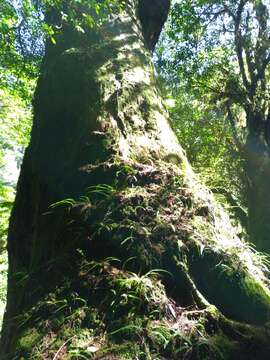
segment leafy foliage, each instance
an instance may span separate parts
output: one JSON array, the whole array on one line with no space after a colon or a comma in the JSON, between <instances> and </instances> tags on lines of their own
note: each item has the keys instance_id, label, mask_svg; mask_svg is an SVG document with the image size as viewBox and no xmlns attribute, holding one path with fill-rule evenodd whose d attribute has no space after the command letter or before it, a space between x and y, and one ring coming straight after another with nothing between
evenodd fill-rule
<instances>
[{"instance_id":1,"label":"leafy foliage","mask_svg":"<svg viewBox=\"0 0 270 360\"><path fill-rule=\"evenodd\" d=\"M17 94L8 88L0 90L0 240L2 247L6 238L9 215L11 210L14 196L14 187L17 181L16 177L21 160L23 152L29 140L31 124L31 112L29 107L25 101Z\"/></svg>"},{"instance_id":2,"label":"leafy foliage","mask_svg":"<svg viewBox=\"0 0 270 360\"><path fill-rule=\"evenodd\" d=\"M5 307L6 301L6 281L8 268L7 261L7 253L2 253L4 254L0 254L0 328L1 330L2 321Z\"/></svg>"},{"instance_id":3,"label":"leafy foliage","mask_svg":"<svg viewBox=\"0 0 270 360\"><path fill-rule=\"evenodd\" d=\"M249 138L255 135L255 143L263 143L256 148L264 149L265 153L269 153L268 145L269 101L269 5L266 1L251 1L247 0L229 1L198 0L194 1L175 1L171 12L171 16L156 55L156 61L159 74L169 88L169 95L174 101L174 105L170 109L174 127L181 142L187 150L188 157L196 170L200 172L210 187L226 189L235 196L241 206L247 206L247 191L253 181L247 166L251 156ZM251 171L257 171L254 163Z\"/></svg>"}]
</instances>

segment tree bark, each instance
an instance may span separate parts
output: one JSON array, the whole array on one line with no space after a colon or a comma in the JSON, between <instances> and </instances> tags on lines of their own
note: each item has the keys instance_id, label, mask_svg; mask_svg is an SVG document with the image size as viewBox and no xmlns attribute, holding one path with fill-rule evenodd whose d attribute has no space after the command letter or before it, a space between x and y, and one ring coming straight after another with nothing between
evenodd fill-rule
<instances>
[{"instance_id":1,"label":"tree bark","mask_svg":"<svg viewBox=\"0 0 270 360\"><path fill-rule=\"evenodd\" d=\"M270 157L269 146L265 142L263 134L255 134L251 131L247 139L245 150L246 157L245 162L245 169L248 180L247 192L248 208L248 231L251 242L255 244L257 249L270 254L270 243L269 239L270 229L270 196L269 187L270 165Z\"/></svg>"},{"instance_id":2,"label":"tree bark","mask_svg":"<svg viewBox=\"0 0 270 360\"><path fill-rule=\"evenodd\" d=\"M153 8L145 1L128 0L123 11L112 15L99 30L88 28L83 32L66 23L54 44L48 44L34 99L34 121L30 144L25 154L9 229L8 245L9 259L8 296L1 340L0 359L69 359L77 350L77 358L97 352L96 359L175 358L187 356L197 360L206 351L215 356L216 346L208 345L221 337L230 347L225 349L226 357L233 359L244 353L245 359L266 359L269 353L268 336L263 324L267 323L270 307L270 294L264 267L257 264L255 254L237 238L227 216L214 201L213 196L199 184L172 130L156 84L150 53L167 16L169 0L153 0ZM160 336L165 342L157 340L157 326L167 331L168 337ZM190 340L185 344L185 321L188 326ZM234 320L257 325L251 326L229 321L222 314ZM192 326L204 322L203 336L199 328ZM202 347L200 341L208 338L209 344ZM246 349L247 337L252 346L252 351ZM164 13L155 14L156 6ZM87 338L85 347L78 345ZM147 29L147 16L151 20ZM159 276L154 269L161 269Z\"/></svg>"}]
</instances>

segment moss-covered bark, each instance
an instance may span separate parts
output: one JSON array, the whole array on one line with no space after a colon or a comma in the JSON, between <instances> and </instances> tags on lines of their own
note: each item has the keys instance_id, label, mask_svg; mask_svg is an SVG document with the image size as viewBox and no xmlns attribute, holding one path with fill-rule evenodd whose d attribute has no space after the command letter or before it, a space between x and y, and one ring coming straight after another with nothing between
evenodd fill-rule
<instances>
[{"instance_id":1,"label":"moss-covered bark","mask_svg":"<svg viewBox=\"0 0 270 360\"><path fill-rule=\"evenodd\" d=\"M107 359L266 359L269 350L267 328L270 305L270 295L267 269L262 257L238 239L228 217L216 203L207 189L200 185L170 127L168 117L155 82L148 41L144 38L140 18L142 1L129 0L121 13L113 15L98 31L91 28L82 33L66 23L58 37L56 45L48 45L34 101L35 118L30 145L25 155L9 232L9 268L8 300L1 341L1 359L77 359L82 358ZM165 15L153 21L155 33L166 17ZM163 4L167 1L155 0L152 5Z\"/></svg>"},{"instance_id":2,"label":"moss-covered bark","mask_svg":"<svg viewBox=\"0 0 270 360\"><path fill-rule=\"evenodd\" d=\"M247 139L245 147L245 172L248 179L247 190L248 212L248 228L250 240L255 244L259 250L270 254L270 243L269 239L270 227L270 195L269 188L270 162L269 147L265 140L264 135L259 135L259 132L254 134L253 134L252 130ZM257 120L254 115L253 121L255 124ZM263 121L260 122L266 128ZM251 113L249 117L253 117Z\"/></svg>"}]
</instances>

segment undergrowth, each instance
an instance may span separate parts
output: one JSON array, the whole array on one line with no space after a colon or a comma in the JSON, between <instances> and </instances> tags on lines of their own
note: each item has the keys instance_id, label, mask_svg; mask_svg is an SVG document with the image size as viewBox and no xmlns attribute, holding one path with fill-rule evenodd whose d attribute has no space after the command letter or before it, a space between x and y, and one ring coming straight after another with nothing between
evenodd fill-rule
<instances>
[{"instance_id":1,"label":"undergrowth","mask_svg":"<svg viewBox=\"0 0 270 360\"><path fill-rule=\"evenodd\" d=\"M211 322L207 318L207 312L179 307L174 300L167 297L165 289L161 282L162 272L155 270L141 276L116 267L120 263L115 259L105 259L100 262L91 262L83 261L78 269L79 274L73 281L69 279L37 305L18 319L21 335L20 339L17 345L19 357L27 359L101 359L110 358L114 355L122 359L158 359L162 357L171 359L188 358L189 354L196 354L202 352L203 347L218 359L219 347L211 345L210 339L205 329L206 322Z\"/></svg>"},{"instance_id":2,"label":"undergrowth","mask_svg":"<svg viewBox=\"0 0 270 360\"><path fill-rule=\"evenodd\" d=\"M239 241L228 224L227 216L216 206L210 205L212 201L211 194L206 194L203 188L192 191L184 176L174 165L158 166L136 164L132 167L118 164L114 184L102 184L88 188L82 198L62 200L52 205L46 216L64 216L65 220L61 234L67 243L61 244L62 252L70 255L70 261L58 259L57 269L63 267L62 274L54 277L55 285L51 281L49 293L41 295L38 304L29 308L16 319L20 335L16 346L18 359L140 359L184 359L199 360L267 359L266 354L269 349L267 334L262 326L267 322L270 308L270 293L268 287L268 262L247 245ZM260 326L241 324L236 321L255 324ZM24 281L31 283L31 276ZM215 231L217 222L221 226ZM53 270L50 262L48 269Z\"/></svg>"}]
</instances>

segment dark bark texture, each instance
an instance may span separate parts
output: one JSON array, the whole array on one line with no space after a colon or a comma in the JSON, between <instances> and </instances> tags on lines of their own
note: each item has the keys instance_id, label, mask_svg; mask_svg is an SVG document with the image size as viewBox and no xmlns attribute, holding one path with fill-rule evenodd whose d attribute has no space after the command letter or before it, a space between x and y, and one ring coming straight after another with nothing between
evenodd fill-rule
<instances>
[{"instance_id":1,"label":"dark bark texture","mask_svg":"<svg viewBox=\"0 0 270 360\"><path fill-rule=\"evenodd\" d=\"M270 151L269 146L266 142L264 136L264 126L260 126L257 133L250 131L246 142L245 151L245 169L248 181L247 188L248 212L248 231L251 242L255 244L257 249L263 252L270 253L270 194L269 190L270 168Z\"/></svg>"}]
</instances>

